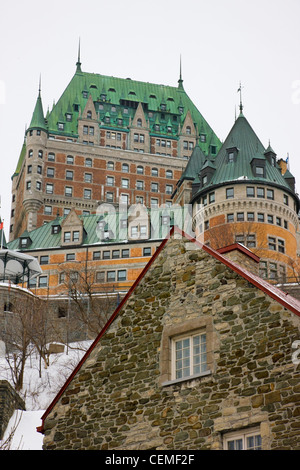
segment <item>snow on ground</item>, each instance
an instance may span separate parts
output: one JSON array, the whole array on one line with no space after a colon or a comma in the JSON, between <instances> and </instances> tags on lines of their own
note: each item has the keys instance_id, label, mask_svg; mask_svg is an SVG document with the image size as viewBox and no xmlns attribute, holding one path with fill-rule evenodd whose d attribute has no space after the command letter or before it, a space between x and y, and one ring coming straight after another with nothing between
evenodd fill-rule
<instances>
[{"instance_id":1,"label":"snow on ground","mask_svg":"<svg viewBox=\"0 0 300 470\"><path fill-rule=\"evenodd\" d=\"M26 411L16 410L10 421L2 441L0 441L0 448L16 426L10 446L10 450L42 450L43 435L37 432L36 428L42 424L41 417L67 379L70 375L92 342L87 341L82 343L70 344L64 353L50 355L50 364L47 368L42 364L40 373L40 363L38 355L32 354L26 363L24 378L24 386L20 395L24 399L26 406ZM0 357L0 380L8 380L12 385L9 369L4 357Z\"/></svg>"}]
</instances>

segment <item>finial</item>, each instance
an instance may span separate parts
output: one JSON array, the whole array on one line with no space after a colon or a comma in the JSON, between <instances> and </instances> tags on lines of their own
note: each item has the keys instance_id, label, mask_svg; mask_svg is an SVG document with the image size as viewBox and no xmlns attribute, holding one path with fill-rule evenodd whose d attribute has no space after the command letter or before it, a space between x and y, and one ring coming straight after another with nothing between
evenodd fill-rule
<instances>
[{"instance_id":1,"label":"finial","mask_svg":"<svg viewBox=\"0 0 300 470\"><path fill-rule=\"evenodd\" d=\"M40 73L39 82L39 98L41 95L41 75Z\"/></svg>"},{"instance_id":2,"label":"finial","mask_svg":"<svg viewBox=\"0 0 300 470\"><path fill-rule=\"evenodd\" d=\"M77 70L77 72L81 72L81 68L80 55L80 39L79 37L78 52L78 59L76 64L77 68L76 72Z\"/></svg>"},{"instance_id":3,"label":"finial","mask_svg":"<svg viewBox=\"0 0 300 470\"><path fill-rule=\"evenodd\" d=\"M240 112L241 114L243 110L242 97L242 88L243 88L241 84L241 83L240 81L240 85L237 91L238 92L240 93Z\"/></svg>"},{"instance_id":4,"label":"finial","mask_svg":"<svg viewBox=\"0 0 300 470\"><path fill-rule=\"evenodd\" d=\"M178 82L179 85L178 86L179 88L183 88L182 70L182 64L181 53L180 55L180 76Z\"/></svg>"}]
</instances>

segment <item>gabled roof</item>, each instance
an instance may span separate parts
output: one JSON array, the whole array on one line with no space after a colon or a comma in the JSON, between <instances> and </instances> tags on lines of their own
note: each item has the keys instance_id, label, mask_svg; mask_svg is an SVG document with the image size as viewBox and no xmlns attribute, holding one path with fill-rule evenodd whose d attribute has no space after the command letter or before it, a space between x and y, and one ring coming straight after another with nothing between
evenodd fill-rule
<instances>
[{"instance_id":1,"label":"gabled roof","mask_svg":"<svg viewBox=\"0 0 300 470\"><path fill-rule=\"evenodd\" d=\"M285 308L300 317L300 301L283 292L258 276L241 267L210 247L202 244L185 233L177 227L173 227L170 232L169 236L163 241L141 273L106 324L83 357L76 367L59 392L49 406L41 418L42 420L42 425L36 429L39 432L44 432L44 423L46 418L51 411L75 376L111 325L117 317L128 300L133 294L135 290L164 248L172 236L177 234L189 240L200 248L231 269L275 300Z\"/></svg>"}]
</instances>

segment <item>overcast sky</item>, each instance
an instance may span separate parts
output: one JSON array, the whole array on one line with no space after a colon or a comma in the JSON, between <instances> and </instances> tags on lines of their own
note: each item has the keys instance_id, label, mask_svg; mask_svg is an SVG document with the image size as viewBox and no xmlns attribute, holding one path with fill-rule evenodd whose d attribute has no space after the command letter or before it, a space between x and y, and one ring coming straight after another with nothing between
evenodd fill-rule
<instances>
[{"instance_id":1,"label":"overcast sky","mask_svg":"<svg viewBox=\"0 0 300 470\"><path fill-rule=\"evenodd\" d=\"M75 72L79 36L81 40L81 59L83 71L168 85L177 86L180 59L182 55L182 71L185 90L221 140L225 140L234 122L235 112L239 104L238 86L242 81L244 113L265 147L270 143L279 158L290 157L290 169L296 178L298 192L300 187L300 0L294 0L118 0L91 0L84 2L77 0L53 0L49 2L12 0L1 4L0 23L0 185L1 204L0 215L5 222L5 231L8 236L11 196L11 177L14 172L23 142L25 129L30 123L38 92L40 73L42 81L42 97L44 112L59 98Z\"/></svg>"}]
</instances>

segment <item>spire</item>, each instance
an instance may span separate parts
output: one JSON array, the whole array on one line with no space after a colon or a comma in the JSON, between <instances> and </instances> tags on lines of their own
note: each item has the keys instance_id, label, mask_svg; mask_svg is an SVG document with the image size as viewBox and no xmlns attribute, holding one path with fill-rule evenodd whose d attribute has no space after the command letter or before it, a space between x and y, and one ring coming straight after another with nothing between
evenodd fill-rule
<instances>
[{"instance_id":1,"label":"spire","mask_svg":"<svg viewBox=\"0 0 300 470\"><path fill-rule=\"evenodd\" d=\"M27 132L29 129L36 128L41 129L46 131L47 129L45 120L43 110L41 95L41 77L40 75L39 84L38 97L36 103L29 128L28 127Z\"/></svg>"},{"instance_id":2,"label":"spire","mask_svg":"<svg viewBox=\"0 0 300 470\"><path fill-rule=\"evenodd\" d=\"M181 54L180 56L180 76L178 82L178 88L179 88L183 89L183 85L182 72L182 65Z\"/></svg>"},{"instance_id":3,"label":"spire","mask_svg":"<svg viewBox=\"0 0 300 470\"><path fill-rule=\"evenodd\" d=\"M242 96L242 88L243 88L241 84L241 83L240 81L240 85L237 91L238 92L240 93L240 113L241 115L243 111Z\"/></svg>"},{"instance_id":4,"label":"spire","mask_svg":"<svg viewBox=\"0 0 300 470\"><path fill-rule=\"evenodd\" d=\"M76 67L76 72L80 72L82 71L81 69L80 54L80 39L79 37L78 52L78 59L76 65L77 69Z\"/></svg>"}]
</instances>

